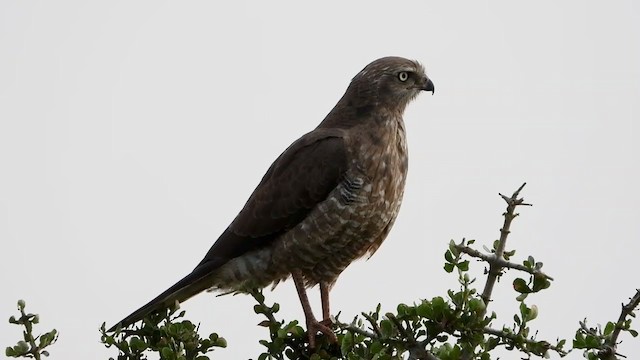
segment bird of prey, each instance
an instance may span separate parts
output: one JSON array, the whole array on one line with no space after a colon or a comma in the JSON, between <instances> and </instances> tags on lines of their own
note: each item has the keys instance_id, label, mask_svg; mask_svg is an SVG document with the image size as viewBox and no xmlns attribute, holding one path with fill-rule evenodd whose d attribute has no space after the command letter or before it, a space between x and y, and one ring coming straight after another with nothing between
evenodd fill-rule
<instances>
[{"instance_id":1,"label":"bird of prey","mask_svg":"<svg viewBox=\"0 0 640 360\"><path fill-rule=\"evenodd\" d=\"M315 337L319 331L335 342L336 338L330 328L329 291L339 276L352 261L375 252L387 236L396 218L403 197L408 161L403 115L406 105L422 91L434 92L434 85L418 62L399 57L384 57L370 63L353 78L341 99L317 127L294 142L274 161L238 215L217 240L194 270L164 292L118 323L125 327L156 311L170 307L208 289L231 292L241 292L270 285L292 277L303 308L311 347L315 347ZM323 321L318 321L312 313L305 288L320 284Z\"/></svg>"}]
</instances>

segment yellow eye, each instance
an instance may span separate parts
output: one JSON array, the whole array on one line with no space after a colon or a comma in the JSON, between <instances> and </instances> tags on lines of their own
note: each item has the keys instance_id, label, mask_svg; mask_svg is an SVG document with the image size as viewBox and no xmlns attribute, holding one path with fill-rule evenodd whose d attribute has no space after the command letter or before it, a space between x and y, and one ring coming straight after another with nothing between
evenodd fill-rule
<instances>
[{"instance_id":1,"label":"yellow eye","mask_svg":"<svg viewBox=\"0 0 640 360\"><path fill-rule=\"evenodd\" d=\"M398 79L403 82L404 82L408 79L409 75L408 72L404 71L398 73Z\"/></svg>"}]
</instances>

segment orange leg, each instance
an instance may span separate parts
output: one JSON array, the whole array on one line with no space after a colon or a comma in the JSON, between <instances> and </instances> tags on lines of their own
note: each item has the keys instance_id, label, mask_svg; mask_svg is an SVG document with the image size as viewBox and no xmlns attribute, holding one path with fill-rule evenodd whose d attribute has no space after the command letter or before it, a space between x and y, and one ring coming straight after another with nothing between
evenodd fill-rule
<instances>
[{"instance_id":1,"label":"orange leg","mask_svg":"<svg viewBox=\"0 0 640 360\"><path fill-rule=\"evenodd\" d=\"M317 321L312 311L304 285L304 280L300 270L293 270L292 275L304 312L306 321L309 344L310 348L315 348L316 343L315 341L315 337L318 331L319 331L328 337L331 342L337 342L337 337L329 327ZM325 302L323 298L323 316L325 311ZM328 314L328 297L327 299L327 308L326 310ZM328 296L328 290L326 295Z\"/></svg>"},{"instance_id":2,"label":"orange leg","mask_svg":"<svg viewBox=\"0 0 640 360\"><path fill-rule=\"evenodd\" d=\"M330 290L330 285L325 282L320 282L320 290L322 307L323 319L321 322L325 325L330 326L332 323L330 312L329 294Z\"/></svg>"}]
</instances>

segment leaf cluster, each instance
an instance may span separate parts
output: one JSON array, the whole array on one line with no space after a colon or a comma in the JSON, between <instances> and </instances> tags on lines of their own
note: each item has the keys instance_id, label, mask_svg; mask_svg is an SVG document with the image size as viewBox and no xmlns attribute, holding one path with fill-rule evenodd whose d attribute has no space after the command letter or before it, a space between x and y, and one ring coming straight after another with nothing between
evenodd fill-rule
<instances>
[{"instance_id":1,"label":"leaf cluster","mask_svg":"<svg viewBox=\"0 0 640 360\"><path fill-rule=\"evenodd\" d=\"M39 323L39 315L25 312L26 304L24 300L20 300L16 303L20 312L20 317L10 316L9 323L22 326L26 329L23 332L23 340L18 341L16 345L5 349L5 356L17 358L19 357L39 359L49 356L49 352L45 349L56 342L58 338L58 331L54 329L38 336L33 336L33 326Z\"/></svg>"},{"instance_id":2,"label":"leaf cluster","mask_svg":"<svg viewBox=\"0 0 640 360\"><path fill-rule=\"evenodd\" d=\"M173 317L174 310L166 310L166 311L154 314L144 320L142 325L131 330L119 328L112 334L107 333L104 322L100 328L101 336L101 342L108 348L113 346L120 350L116 360L146 360L148 353L158 353L161 360L205 360L210 358L206 354L217 348L225 348L227 344L226 340L215 333L211 333L208 337L202 338L198 332L198 327L188 320L178 320L184 317L185 312L183 311Z\"/></svg>"}]
</instances>

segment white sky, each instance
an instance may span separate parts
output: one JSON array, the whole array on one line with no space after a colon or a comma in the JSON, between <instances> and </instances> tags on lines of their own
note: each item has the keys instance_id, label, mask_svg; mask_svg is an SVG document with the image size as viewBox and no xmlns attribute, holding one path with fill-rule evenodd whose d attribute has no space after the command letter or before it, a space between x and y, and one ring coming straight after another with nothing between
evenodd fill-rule
<instances>
[{"instance_id":1,"label":"white sky","mask_svg":"<svg viewBox=\"0 0 640 360\"><path fill-rule=\"evenodd\" d=\"M640 239L640 105L640 5L632 1L494 2L339 2L318 4L239 2L222 6L209 1L174 2L164 1L6 1L0 2L0 281L0 317L5 320L14 313L16 299L25 298L29 310L42 314L41 332L56 327L62 335L51 351L53 359L106 358L117 354L100 346L98 328L103 321L111 325L189 272L236 214L274 158L295 139L317 125L343 93L351 77L373 59L391 54L421 60L436 85L436 96L421 95L409 108L405 116L410 150L410 170L403 208L388 240L371 260L357 262L347 269L332 292L332 310L345 320L382 302L384 310L441 294L457 286L456 278L442 270L444 252L449 239L474 238L487 246L497 237L504 205L497 192L510 193L526 180L525 198L534 204L515 221L508 248L517 248L518 262L530 254L546 264L544 270L557 279L549 290L528 299L540 307L539 319L532 324L543 339L570 338L585 315L595 324L617 319L620 305L640 286L637 263ZM267 336L249 296L221 297L203 294L183 304L191 319L200 321L203 334L215 330L228 339L230 348L214 353L217 359L240 359L256 356L262 348L256 341ZM491 308L501 316L495 326L511 320L516 307L510 275L499 284ZM303 319L292 282L286 282L266 297L282 304L282 317ZM0 321L0 346L9 346L21 337L18 327ZM640 352L640 340L624 336L620 351L632 358ZM311 293L319 314L318 295Z\"/></svg>"}]
</instances>

